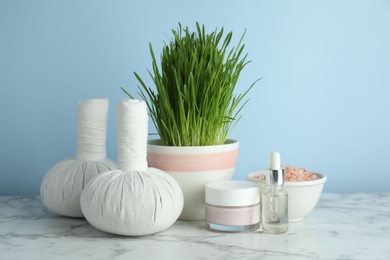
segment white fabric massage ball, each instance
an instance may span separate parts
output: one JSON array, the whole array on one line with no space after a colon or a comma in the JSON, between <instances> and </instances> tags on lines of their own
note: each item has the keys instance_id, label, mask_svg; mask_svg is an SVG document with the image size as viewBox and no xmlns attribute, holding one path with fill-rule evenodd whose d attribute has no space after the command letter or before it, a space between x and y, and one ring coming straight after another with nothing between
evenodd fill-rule
<instances>
[{"instance_id":1,"label":"white fabric massage ball","mask_svg":"<svg viewBox=\"0 0 390 260\"><path fill-rule=\"evenodd\" d=\"M106 158L106 129L108 106L108 99L91 99L78 102L78 119L78 142L77 157L63 160L54 165L46 174L41 184L41 198L44 205L49 209L61 215L72 217L83 217L80 205L80 195L83 188L88 181L100 173L112 170L117 168L116 163Z\"/></svg>"},{"instance_id":2,"label":"white fabric massage ball","mask_svg":"<svg viewBox=\"0 0 390 260\"><path fill-rule=\"evenodd\" d=\"M173 177L156 168L148 168L146 159L147 129L148 120L145 101L127 100L119 103L118 108L118 160L120 169L107 172L94 177L85 187L81 195L81 207L84 215L90 224L99 229L106 232L120 235L137 236L146 235L165 230L175 222L181 213L183 206L183 195L180 187Z\"/></svg>"},{"instance_id":3,"label":"white fabric massage ball","mask_svg":"<svg viewBox=\"0 0 390 260\"><path fill-rule=\"evenodd\" d=\"M92 179L83 190L81 197L81 205L83 213L90 224L99 229L106 232L120 235L137 236L146 235L165 230L171 226L177 219L182 211L183 203L183 199L181 189L174 179L166 173L155 168L149 168L143 171L129 170L116 170L104 173Z\"/></svg>"}]
</instances>

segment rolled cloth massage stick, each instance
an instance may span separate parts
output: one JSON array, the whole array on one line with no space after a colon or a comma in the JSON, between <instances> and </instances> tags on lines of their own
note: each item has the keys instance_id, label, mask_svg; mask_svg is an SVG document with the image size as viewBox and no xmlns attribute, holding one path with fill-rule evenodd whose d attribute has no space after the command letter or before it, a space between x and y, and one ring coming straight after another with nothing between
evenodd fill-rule
<instances>
[{"instance_id":1,"label":"rolled cloth massage stick","mask_svg":"<svg viewBox=\"0 0 390 260\"><path fill-rule=\"evenodd\" d=\"M133 236L146 235L164 230L171 226L178 218L183 208L183 196L180 186L170 175L156 168L148 168L146 158L147 148L148 118L145 101L126 100L118 103L118 156L119 170L113 170L94 177L86 186L81 195L81 208L88 222L100 230L115 234Z\"/></svg>"},{"instance_id":2,"label":"rolled cloth massage stick","mask_svg":"<svg viewBox=\"0 0 390 260\"><path fill-rule=\"evenodd\" d=\"M107 99L91 99L78 102L77 110L78 142L77 154L76 158L68 158L61 161L54 165L46 174L41 184L41 198L44 205L49 209L61 215L72 217L83 217L80 205L80 195L83 188L90 179L101 173L117 168L116 163L106 158L106 131L108 107L109 103Z\"/></svg>"}]
</instances>

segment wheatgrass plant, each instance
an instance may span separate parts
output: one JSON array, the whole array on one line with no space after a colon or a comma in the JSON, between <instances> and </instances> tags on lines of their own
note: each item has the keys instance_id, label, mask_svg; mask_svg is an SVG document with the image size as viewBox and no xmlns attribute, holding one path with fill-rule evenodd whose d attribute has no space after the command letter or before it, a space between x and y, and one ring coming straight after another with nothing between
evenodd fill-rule
<instances>
[{"instance_id":1,"label":"wheatgrass plant","mask_svg":"<svg viewBox=\"0 0 390 260\"><path fill-rule=\"evenodd\" d=\"M205 31L205 27L196 22L196 32L191 32L188 27L184 28L179 24L178 30L172 30L173 39L163 47L160 68L151 45L149 43L153 71L148 71L156 87L156 91L146 85L139 75L135 71L134 73L141 86L138 86L139 94L148 106L149 113L161 139L163 145L170 146L200 146L224 144L230 131L240 118L240 111L248 100L243 101L249 90L253 87L257 80L243 93L235 95L234 90L240 74L249 61L247 61L247 54L243 54L245 46L242 42L245 32L241 37L237 46L227 50L234 34L230 31L223 39L224 29L216 30L208 35ZM126 94L132 97L126 90L121 88Z\"/></svg>"}]
</instances>

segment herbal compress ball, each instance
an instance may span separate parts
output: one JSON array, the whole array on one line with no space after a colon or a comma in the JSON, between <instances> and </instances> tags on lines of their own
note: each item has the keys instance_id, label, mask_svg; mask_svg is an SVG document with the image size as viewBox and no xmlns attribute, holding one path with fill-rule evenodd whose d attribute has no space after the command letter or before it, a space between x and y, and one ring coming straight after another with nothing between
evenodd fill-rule
<instances>
[{"instance_id":1,"label":"herbal compress ball","mask_svg":"<svg viewBox=\"0 0 390 260\"><path fill-rule=\"evenodd\" d=\"M145 102L136 100L127 100L119 103L118 108L118 160L120 169L104 173L93 178L84 189L81 196L81 208L88 222L100 230L114 234L134 236L146 235L164 230L171 226L178 219L183 207L183 195L180 187L176 181L166 173L155 168L148 168L146 158L147 128L147 115Z\"/></svg>"},{"instance_id":2,"label":"herbal compress ball","mask_svg":"<svg viewBox=\"0 0 390 260\"><path fill-rule=\"evenodd\" d=\"M108 107L109 103L107 99L91 99L78 102L78 116L77 120L78 130L78 142L77 157L63 160L54 165L46 174L41 184L41 198L44 205L49 209L61 215L72 217L83 217L80 205L80 195L83 188L88 181L100 173L112 170L117 168L116 163L106 158L106 127Z\"/></svg>"}]
</instances>

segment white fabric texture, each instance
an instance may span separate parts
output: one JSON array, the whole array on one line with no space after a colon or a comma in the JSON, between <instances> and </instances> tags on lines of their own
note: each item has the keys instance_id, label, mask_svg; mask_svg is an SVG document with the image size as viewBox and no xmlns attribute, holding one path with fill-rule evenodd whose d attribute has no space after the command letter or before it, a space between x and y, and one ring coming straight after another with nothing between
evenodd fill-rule
<instances>
[{"instance_id":1,"label":"white fabric texture","mask_svg":"<svg viewBox=\"0 0 390 260\"><path fill-rule=\"evenodd\" d=\"M107 117L109 102L107 99L88 99L90 100L79 101L78 106L78 114L77 118L78 132L78 140L77 159L81 160L98 161L102 160L106 158L106 133Z\"/></svg>"},{"instance_id":2,"label":"white fabric texture","mask_svg":"<svg viewBox=\"0 0 390 260\"><path fill-rule=\"evenodd\" d=\"M43 204L49 209L61 215L72 217L83 217L80 205L80 195L83 188L88 181L100 173L112 170L117 168L116 163L106 158L106 150L105 146L106 136L106 126L108 107L108 99L89 99L91 100L80 101L78 105L78 147L77 158L70 158L59 162L52 167L46 174L42 182L40 191Z\"/></svg>"},{"instance_id":3,"label":"white fabric texture","mask_svg":"<svg viewBox=\"0 0 390 260\"><path fill-rule=\"evenodd\" d=\"M100 174L91 180L84 189L81 196L81 208L86 218L90 224L99 229L106 232L120 235L137 236L146 235L165 230L171 226L178 218L183 208L183 199L180 187L174 179L166 173L155 168L150 168L145 171L124 170L116 170Z\"/></svg>"},{"instance_id":4,"label":"white fabric texture","mask_svg":"<svg viewBox=\"0 0 390 260\"><path fill-rule=\"evenodd\" d=\"M110 233L121 235L136 236L147 235L167 229L178 219L183 207L183 196L180 186L170 175L156 168L147 168L146 158L147 134L147 118L146 105L144 101L129 100L120 102L118 108L118 150L120 170L115 170L101 174L95 177L85 186L80 198L81 208L88 222L100 230Z\"/></svg>"},{"instance_id":5,"label":"white fabric texture","mask_svg":"<svg viewBox=\"0 0 390 260\"><path fill-rule=\"evenodd\" d=\"M44 205L49 209L61 215L72 217L83 217L83 216L80 206L80 195L83 188L88 181L100 173L109 171L117 168L116 163L107 159L100 161L82 161L74 158L70 158L59 162L50 169L46 174L41 185L41 198Z\"/></svg>"},{"instance_id":6,"label":"white fabric texture","mask_svg":"<svg viewBox=\"0 0 390 260\"><path fill-rule=\"evenodd\" d=\"M127 169L144 171L148 167L146 158L147 154L147 145L146 147L148 132L148 117L145 102L136 100L126 100L118 104L117 112L118 122L118 162L120 169L127 170Z\"/></svg>"}]
</instances>

